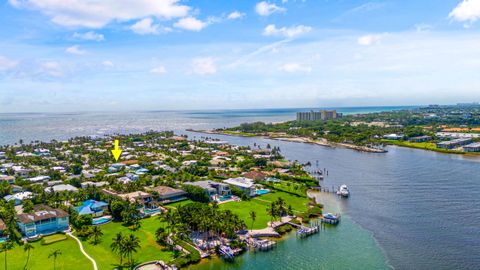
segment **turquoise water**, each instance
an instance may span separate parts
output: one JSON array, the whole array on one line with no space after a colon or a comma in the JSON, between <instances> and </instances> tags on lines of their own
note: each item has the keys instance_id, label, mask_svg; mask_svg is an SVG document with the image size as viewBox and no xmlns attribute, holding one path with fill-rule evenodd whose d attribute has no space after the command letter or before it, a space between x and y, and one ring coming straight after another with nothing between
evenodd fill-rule
<instances>
[{"instance_id":1,"label":"turquoise water","mask_svg":"<svg viewBox=\"0 0 480 270\"><path fill-rule=\"evenodd\" d=\"M234 262L226 262L218 258L205 260L199 264L189 267L190 270L204 270L257 269L296 269L300 270L335 269L391 269L385 261L385 257L382 251L375 242L371 234L356 224L349 217L344 217L338 226L329 226L324 230L319 233L303 239L298 239L294 233L289 234L284 240L278 242L277 247L270 251L266 252L248 252L241 256L236 258Z\"/></svg>"},{"instance_id":2,"label":"turquoise water","mask_svg":"<svg viewBox=\"0 0 480 270\"><path fill-rule=\"evenodd\" d=\"M112 219L113 218L106 217L102 217L100 218L96 218L92 220L92 224L95 225L99 225L107 223L111 221Z\"/></svg>"},{"instance_id":3,"label":"turquoise water","mask_svg":"<svg viewBox=\"0 0 480 270\"><path fill-rule=\"evenodd\" d=\"M287 159L305 163L309 161L314 165L311 169L329 169L329 174L321 184L327 187L337 187L342 184L347 184L352 193L350 198L341 200L323 196L317 199L327 205L337 205L343 214L339 226L298 242L294 235L281 242L274 251L266 253L248 253L241 257L233 264L224 265L213 259L191 269L285 269L383 269L387 267L386 259L397 269L480 269L480 159L456 155L448 155L419 150L391 147L386 154L363 153L340 148L328 148L312 145L255 138L209 135L239 145L268 144L279 147ZM190 112L79 113L65 114L0 114L0 144L14 143L21 139L26 141L35 140L65 139L77 135L101 135L114 132L140 132L150 130L173 130L199 139L206 134L186 132L186 128L201 129L205 128L231 126L244 122L259 121L275 122L294 119L296 109L274 110L262 110ZM345 113L387 110L394 108L359 108L340 111ZM326 209L335 214L336 209Z\"/></svg>"},{"instance_id":4,"label":"turquoise water","mask_svg":"<svg viewBox=\"0 0 480 270\"><path fill-rule=\"evenodd\" d=\"M257 195L261 195L268 194L270 191L266 189L257 189L256 192Z\"/></svg>"}]
</instances>

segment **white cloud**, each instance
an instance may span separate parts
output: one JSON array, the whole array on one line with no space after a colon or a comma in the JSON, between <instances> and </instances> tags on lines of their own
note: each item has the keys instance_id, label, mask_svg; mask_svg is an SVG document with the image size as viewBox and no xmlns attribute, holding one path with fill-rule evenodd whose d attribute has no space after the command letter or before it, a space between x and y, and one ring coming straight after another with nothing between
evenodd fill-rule
<instances>
[{"instance_id":1,"label":"white cloud","mask_svg":"<svg viewBox=\"0 0 480 270\"><path fill-rule=\"evenodd\" d=\"M150 70L150 73L157 74L165 74L167 72L165 67L163 66L158 66Z\"/></svg>"},{"instance_id":2,"label":"white cloud","mask_svg":"<svg viewBox=\"0 0 480 270\"><path fill-rule=\"evenodd\" d=\"M18 62L12 60L0 55L0 72L9 70L17 66Z\"/></svg>"},{"instance_id":3,"label":"white cloud","mask_svg":"<svg viewBox=\"0 0 480 270\"><path fill-rule=\"evenodd\" d=\"M194 31L199 31L206 27L209 24L206 22L204 22L193 17L187 17L181 19L173 25L175 26L175 27L187 30Z\"/></svg>"},{"instance_id":4,"label":"white cloud","mask_svg":"<svg viewBox=\"0 0 480 270\"><path fill-rule=\"evenodd\" d=\"M80 48L78 45L73 45L75 46L72 46L66 49L66 52L72 54L78 55L82 55L86 54L86 51L81 49Z\"/></svg>"},{"instance_id":5,"label":"white cloud","mask_svg":"<svg viewBox=\"0 0 480 270\"><path fill-rule=\"evenodd\" d=\"M39 73L42 73L51 76L55 77L59 77L63 76L63 72L61 66L58 62L54 61L48 61L41 63Z\"/></svg>"},{"instance_id":6,"label":"white cloud","mask_svg":"<svg viewBox=\"0 0 480 270\"><path fill-rule=\"evenodd\" d=\"M274 24L270 24L264 28L263 35L268 36L283 36L288 38L292 38L301 35L305 34L311 31L313 27L301 25L296 26L288 27L277 28Z\"/></svg>"},{"instance_id":7,"label":"white cloud","mask_svg":"<svg viewBox=\"0 0 480 270\"><path fill-rule=\"evenodd\" d=\"M81 33L77 33L77 32L73 34L73 38L76 39L84 40L97 41L103 41L104 39L104 35L102 34L96 33L92 31L88 31L90 32Z\"/></svg>"},{"instance_id":8,"label":"white cloud","mask_svg":"<svg viewBox=\"0 0 480 270\"><path fill-rule=\"evenodd\" d=\"M114 65L114 63L108 60L106 60L102 62L102 65L106 67L113 67Z\"/></svg>"},{"instance_id":9,"label":"white cloud","mask_svg":"<svg viewBox=\"0 0 480 270\"><path fill-rule=\"evenodd\" d=\"M364 46L368 46L378 42L382 39L383 35L381 34L368 34L370 35L365 35L358 38L357 41L358 44Z\"/></svg>"},{"instance_id":10,"label":"white cloud","mask_svg":"<svg viewBox=\"0 0 480 270\"><path fill-rule=\"evenodd\" d=\"M218 71L217 70L216 64L214 59L210 57L205 57L201 58L196 58L192 60L192 66L193 72L197 74L204 75L214 74Z\"/></svg>"},{"instance_id":11,"label":"white cloud","mask_svg":"<svg viewBox=\"0 0 480 270\"><path fill-rule=\"evenodd\" d=\"M449 17L457 21L473 23L474 22L480 18L480 0L464 0L460 3L450 12Z\"/></svg>"},{"instance_id":12,"label":"white cloud","mask_svg":"<svg viewBox=\"0 0 480 270\"><path fill-rule=\"evenodd\" d=\"M11 5L18 8L26 8L38 10L50 17L52 22L63 26L74 27L101 28L114 21L123 21L139 19L151 16L167 19L183 17L188 14L190 7L179 4L180 0L164 0L160 1L142 0L91 0L87 1L81 0L10 0Z\"/></svg>"},{"instance_id":13,"label":"white cloud","mask_svg":"<svg viewBox=\"0 0 480 270\"><path fill-rule=\"evenodd\" d=\"M227 18L231 20L240 19L244 17L245 15L245 13L242 13L238 11L234 11L230 13L227 17Z\"/></svg>"},{"instance_id":14,"label":"white cloud","mask_svg":"<svg viewBox=\"0 0 480 270\"><path fill-rule=\"evenodd\" d=\"M273 3L265 2L267 1L263 1L256 4L255 9L256 13L262 16L268 16L274 13L279 13L286 12L286 9L282 7L280 7Z\"/></svg>"},{"instance_id":15,"label":"white cloud","mask_svg":"<svg viewBox=\"0 0 480 270\"><path fill-rule=\"evenodd\" d=\"M162 26L158 24L154 24L152 18L144 18L131 26L130 29L134 32L141 35L152 34L156 34L170 32L171 30L170 28L166 27L162 27Z\"/></svg>"},{"instance_id":16,"label":"white cloud","mask_svg":"<svg viewBox=\"0 0 480 270\"><path fill-rule=\"evenodd\" d=\"M290 73L299 73L297 72L310 73L312 70L312 68L308 66L304 66L298 63L287 63L280 67L280 70Z\"/></svg>"}]
</instances>

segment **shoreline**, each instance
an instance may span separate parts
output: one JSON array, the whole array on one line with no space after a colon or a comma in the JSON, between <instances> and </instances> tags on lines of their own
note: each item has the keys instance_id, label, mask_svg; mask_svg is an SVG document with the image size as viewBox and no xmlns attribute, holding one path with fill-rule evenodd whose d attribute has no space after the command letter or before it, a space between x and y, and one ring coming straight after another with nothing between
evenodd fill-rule
<instances>
[{"instance_id":1,"label":"shoreline","mask_svg":"<svg viewBox=\"0 0 480 270\"><path fill-rule=\"evenodd\" d=\"M201 130L187 129L187 131L192 132L208 134L223 135L229 136L244 137L254 137L259 138L276 140L283 141L300 143L313 144L321 146L334 148L337 147L341 147L361 152L374 153L387 153L388 151L384 149L380 149L346 143L340 143L330 142L325 139L319 140L313 140L308 138L295 136L296 137L276 137L272 135L244 134L239 133L237 134L218 131L212 130Z\"/></svg>"}]
</instances>

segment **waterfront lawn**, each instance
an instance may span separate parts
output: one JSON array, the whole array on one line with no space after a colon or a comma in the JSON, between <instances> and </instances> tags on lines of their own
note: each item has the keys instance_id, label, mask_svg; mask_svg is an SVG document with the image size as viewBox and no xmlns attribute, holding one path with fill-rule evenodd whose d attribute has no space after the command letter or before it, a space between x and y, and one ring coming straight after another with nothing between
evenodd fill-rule
<instances>
[{"instance_id":1,"label":"waterfront lawn","mask_svg":"<svg viewBox=\"0 0 480 270\"><path fill-rule=\"evenodd\" d=\"M52 235L46 236L41 239L41 244L44 245L48 245L57 242L62 241L67 239L67 236L64 234L56 234Z\"/></svg>"},{"instance_id":2,"label":"waterfront lawn","mask_svg":"<svg viewBox=\"0 0 480 270\"><path fill-rule=\"evenodd\" d=\"M192 203L193 201L189 199L185 200L184 200L168 204L164 205L164 207L169 208L178 208L180 206L184 206L184 205Z\"/></svg>"},{"instance_id":3,"label":"waterfront lawn","mask_svg":"<svg viewBox=\"0 0 480 270\"><path fill-rule=\"evenodd\" d=\"M298 195L298 196L305 197L306 192L307 188L303 185L298 183L286 181L279 181L281 182L276 182L264 184L266 186L268 186L277 190L286 192Z\"/></svg>"},{"instance_id":4,"label":"waterfront lawn","mask_svg":"<svg viewBox=\"0 0 480 270\"><path fill-rule=\"evenodd\" d=\"M284 199L287 205L291 205L294 211L298 213L307 211L307 207L308 199L304 197L300 197L283 192L274 192L253 198L249 201L232 202L224 203L219 205L220 209L225 210L229 210L238 215L245 223L249 229L252 229L252 221L250 217L250 211L256 211L256 219L253 225L253 229L262 229L268 226L268 222L271 221L271 217L267 213L267 209L271 203L280 197Z\"/></svg>"},{"instance_id":5,"label":"waterfront lawn","mask_svg":"<svg viewBox=\"0 0 480 270\"><path fill-rule=\"evenodd\" d=\"M136 263L144 263L142 262L161 260L168 262L174 258L173 252L161 246L156 242L155 235L155 231L161 226L166 226L156 217L151 217L141 220L141 226L138 230L134 231L118 222L111 222L100 227L104 235L101 238L101 242L96 245L91 244L90 241L84 241L82 242L85 248L85 251L96 260L99 269L112 269L118 266L120 257L112 252L110 246L115 235L120 232L124 235L133 234L140 238L140 249L133 256Z\"/></svg>"},{"instance_id":6,"label":"waterfront lawn","mask_svg":"<svg viewBox=\"0 0 480 270\"><path fill-rule=\"evenodd\" d=\"M86 270L93 269L92 263L82 254L76 241L67 235L67 239L46 245L42 245L41 241L31 242L34 248L30 252L30 257L27 269L44 270L49 270L53 269L53 258L48 258L49 254L56 250L60 250L61 254L56 258L56 269L61 270ZM7 256L8 269L23 269L27 258L27 253L23 251L23 246L15 244L14 248L8 251ZM0 267L4 268L4 254L2 253L0 257Z\"/></svg>"}]
</instances>

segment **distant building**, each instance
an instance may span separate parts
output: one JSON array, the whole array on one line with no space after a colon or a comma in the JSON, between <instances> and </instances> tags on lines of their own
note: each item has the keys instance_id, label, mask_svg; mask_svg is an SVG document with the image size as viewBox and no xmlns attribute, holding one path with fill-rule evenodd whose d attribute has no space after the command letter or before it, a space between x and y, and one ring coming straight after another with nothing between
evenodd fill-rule
<instances>
[{"instance_id":1,"label":"distant building","mask_svg":"<svg viewBox=\"0 0 480 270\"><path fill-rule=\"evenodd\" d=\"M391 140L399 140L403 138L405 136L402 134L387 134L383 136L384 139Z\"/></svg>"},{"instance_id":2,"label":"distant building","mask_svg":"<svg viewBox=\"0 0 480 270\"><path fill-rule=\"evenodd\" d=\"M450 141L445 141L437 143L436 146L437 148L448 149L452 149L456 147L458 147L469 144L473 141L471 138L463 138L459 139L455 139Z\"/></svg>"},{"instance_id":3,"label":"distant building","mask_svg":"<svg viewBox=\"0 0 480 270\"><path fill-rule=\"evenodd\" d=\"M311 121L326 120L330 120L339 118L343 117L341 113L337 113L336 110L321 110L317 112L313 111L307 112L297 112L297 113L296 117L297 121Z\"/></svg>"},{"instance_id":4,"label":"distant building","mask_svg":"<svg viewBox=\"0 0 480 270\"><path fill-rule=\"evenodd\" d=\"M46 205L35 205L33 213L25 213L17 215L17 223L22 234L28 237L34 237L38 235L42 235L55 233L63 231L68 230L69 226L69 217L68 213L63 210L59 209L55 209L50 207Z\"/></svg>"},{"instance_id":5,"label":"distant building","mask_svg":"<svg viewBox=\"0 0 480 270\"><path fill-rule=\"evenodd\" d=\"M432 137L427 135L423 135L425 136L421 136L413 137L409 138L409 141L412 142L426 142L432 140Z\"/></svg>"},{"instance_id":6,"label":"distant building","mask_svg":"<svg viewBox=\"0 0 480 270\"><path fill-rule=\"evenodd\" d=\"M464 146L463 149L466 152L480 152L480 142L476 142L476 143L469 144Z\"/></svg>"}]
</instances>

